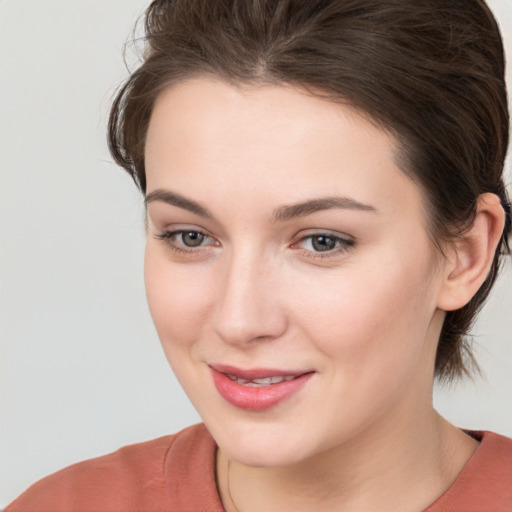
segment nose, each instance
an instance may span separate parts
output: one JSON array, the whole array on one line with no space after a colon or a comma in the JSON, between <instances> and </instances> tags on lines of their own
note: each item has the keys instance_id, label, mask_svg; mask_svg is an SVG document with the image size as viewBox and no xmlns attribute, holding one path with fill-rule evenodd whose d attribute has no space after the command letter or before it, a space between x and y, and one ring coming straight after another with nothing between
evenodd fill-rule
<instances>
[{"instance_id":1,"label":"nose","mask_svg":"<svg viewBox=\"0 0 512 512\"><path fill-rule=\"evenodd\" d=\"M278 297L278 284L279 278L277 270L271 262L264 263L263 258L243 257L233 258L220 281L218 300L215 311L213 325L215 332L227 344L247 347L252 346L254 342L270 341L280 337L287 330L287 317Z\"/></svg>"}]
</instances>

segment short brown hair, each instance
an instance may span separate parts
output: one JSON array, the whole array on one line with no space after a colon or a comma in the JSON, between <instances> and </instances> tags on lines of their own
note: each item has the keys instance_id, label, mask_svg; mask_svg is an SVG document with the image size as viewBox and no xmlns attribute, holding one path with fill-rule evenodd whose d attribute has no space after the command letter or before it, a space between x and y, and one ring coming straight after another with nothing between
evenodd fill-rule
<instances>
[{"instance_id":1,"label":"short brown hair","mask_svg":"<svg viewBox=\"0 0 512 512\"><path fill-rule=\"evenodd\" d=\"M462 235L473 219L477 199L480 194L490 192L499 195L506 214L506 225L494 258L491 272L473 299L461 309L447 313L438 345L435 370L438 378L449 379L469 373L467 335L497 276L502 254L508 253L511 228L510 201L503 180L503 168L508 142L509 118L505 85L503 46L497 23L483 0L155 0L147 10L145 20L146 49L143 63L121 87L113 103L109 123L109 146L115 161L127 170L144 194L146 186L144 155L145 138L155 99L164 89L180 81L197 76L214 75L234 84L289 83L302 86L313 94L352 105L395 136L401 145L399 159L403 171L417 183L424 193L430 233L437 245Z\"/></svg>"}]
</instances>

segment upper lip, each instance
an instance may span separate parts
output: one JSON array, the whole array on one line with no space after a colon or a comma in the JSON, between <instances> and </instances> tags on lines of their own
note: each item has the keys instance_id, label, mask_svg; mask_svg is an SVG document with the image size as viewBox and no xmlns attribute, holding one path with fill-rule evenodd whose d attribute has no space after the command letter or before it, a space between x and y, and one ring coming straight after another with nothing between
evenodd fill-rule
<instances>
[{"instance_id":1,"label":"upper lip","mask_svg":"<svg viewBox=\"0 0 512 512\"><path fill-rule=\"evenodd\" d=\"M239 378L251 380L252 379L260 379L272 377L279 377L294 376L296 377L307 373L311 373L312 370L289 370L266 368L259 368L243 369L228 365L218 364L210 364L209 366L214 370L218 372L235 376Z\"/></svg>"}]
</instances>

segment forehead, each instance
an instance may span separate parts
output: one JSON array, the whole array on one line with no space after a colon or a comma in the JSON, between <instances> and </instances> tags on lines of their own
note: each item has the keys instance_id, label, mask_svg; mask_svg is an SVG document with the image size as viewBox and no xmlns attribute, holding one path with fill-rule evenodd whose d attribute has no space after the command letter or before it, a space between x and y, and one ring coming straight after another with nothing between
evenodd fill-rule
<instances>
[{"instance_id":1,"label":"forehead","mask_svg":"<svg viewBox=\"0 0 512 512\"><path fill-rule=\"evenodd\" d=\"M170 135L175 128L183 138L192 135L196 144L218 142L223 138L226 146L233 150L234 142L241 142L242 138L253 140L254 146L264 143L271 148L298 149L294 143L311 141L308 147L322 143L327 146L334 137L340 145L347 136L340 131L341 125L353 124L352 128L357 127L357 133L371 139L382 147L387 146L391 153L396 143L395 139L385 131L363 117L355 108L347 104L339 104L312 94L298 86L286 85L263 85L259 86L233 85L214 78L198 78L179 83L169 88L159 95L154 106L147 139L146 152L150 153L152 149L152 138L159 135L155 130L165 137L163 126ZM358 137L361 142L366 137Z\"/></svg>"},{"instance_id":2,"label":"forehead","mask_svg":"<svg viewBox=\"0 0 512 512\"><path fill-rule=\"evenodd\" d=\"M397 142L391 135L368 120L352 108L314 96L299 88L288 86L236 87L215 79L196 79L173 86L161 94L155 104L146 140L146 167L149 192L157 188L170 188L183 194L191 188L199 198L227 195L244 198L248 206L251 198L287 202L304 200L312 196L336 194L348 195L362 202L372 204L379 209L396 209L399 205L404 209L418 208L420 194L415 184L400 170L396 160Z\"/></svg>"}]
</instances>

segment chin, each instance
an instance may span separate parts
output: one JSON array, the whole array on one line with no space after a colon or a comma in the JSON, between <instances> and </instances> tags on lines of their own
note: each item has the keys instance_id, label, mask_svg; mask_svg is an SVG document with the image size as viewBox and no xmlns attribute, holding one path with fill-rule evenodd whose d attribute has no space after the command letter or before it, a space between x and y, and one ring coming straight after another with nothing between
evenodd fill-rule
<instances>
[{"instance_id":1,"label":"chin","mask_svg":"<svg viewBox=\"0 0 512 512\"><path fill-rule=\"evenodd\" d=\"M311 437L298 431L297 427L262 422L242 425L236 421L231 427L217 424L211 425L205 420L206 425L222 451L232 460L249 467L281 467L295 465L312 455Z\"/></svg>"}]
</instances>

